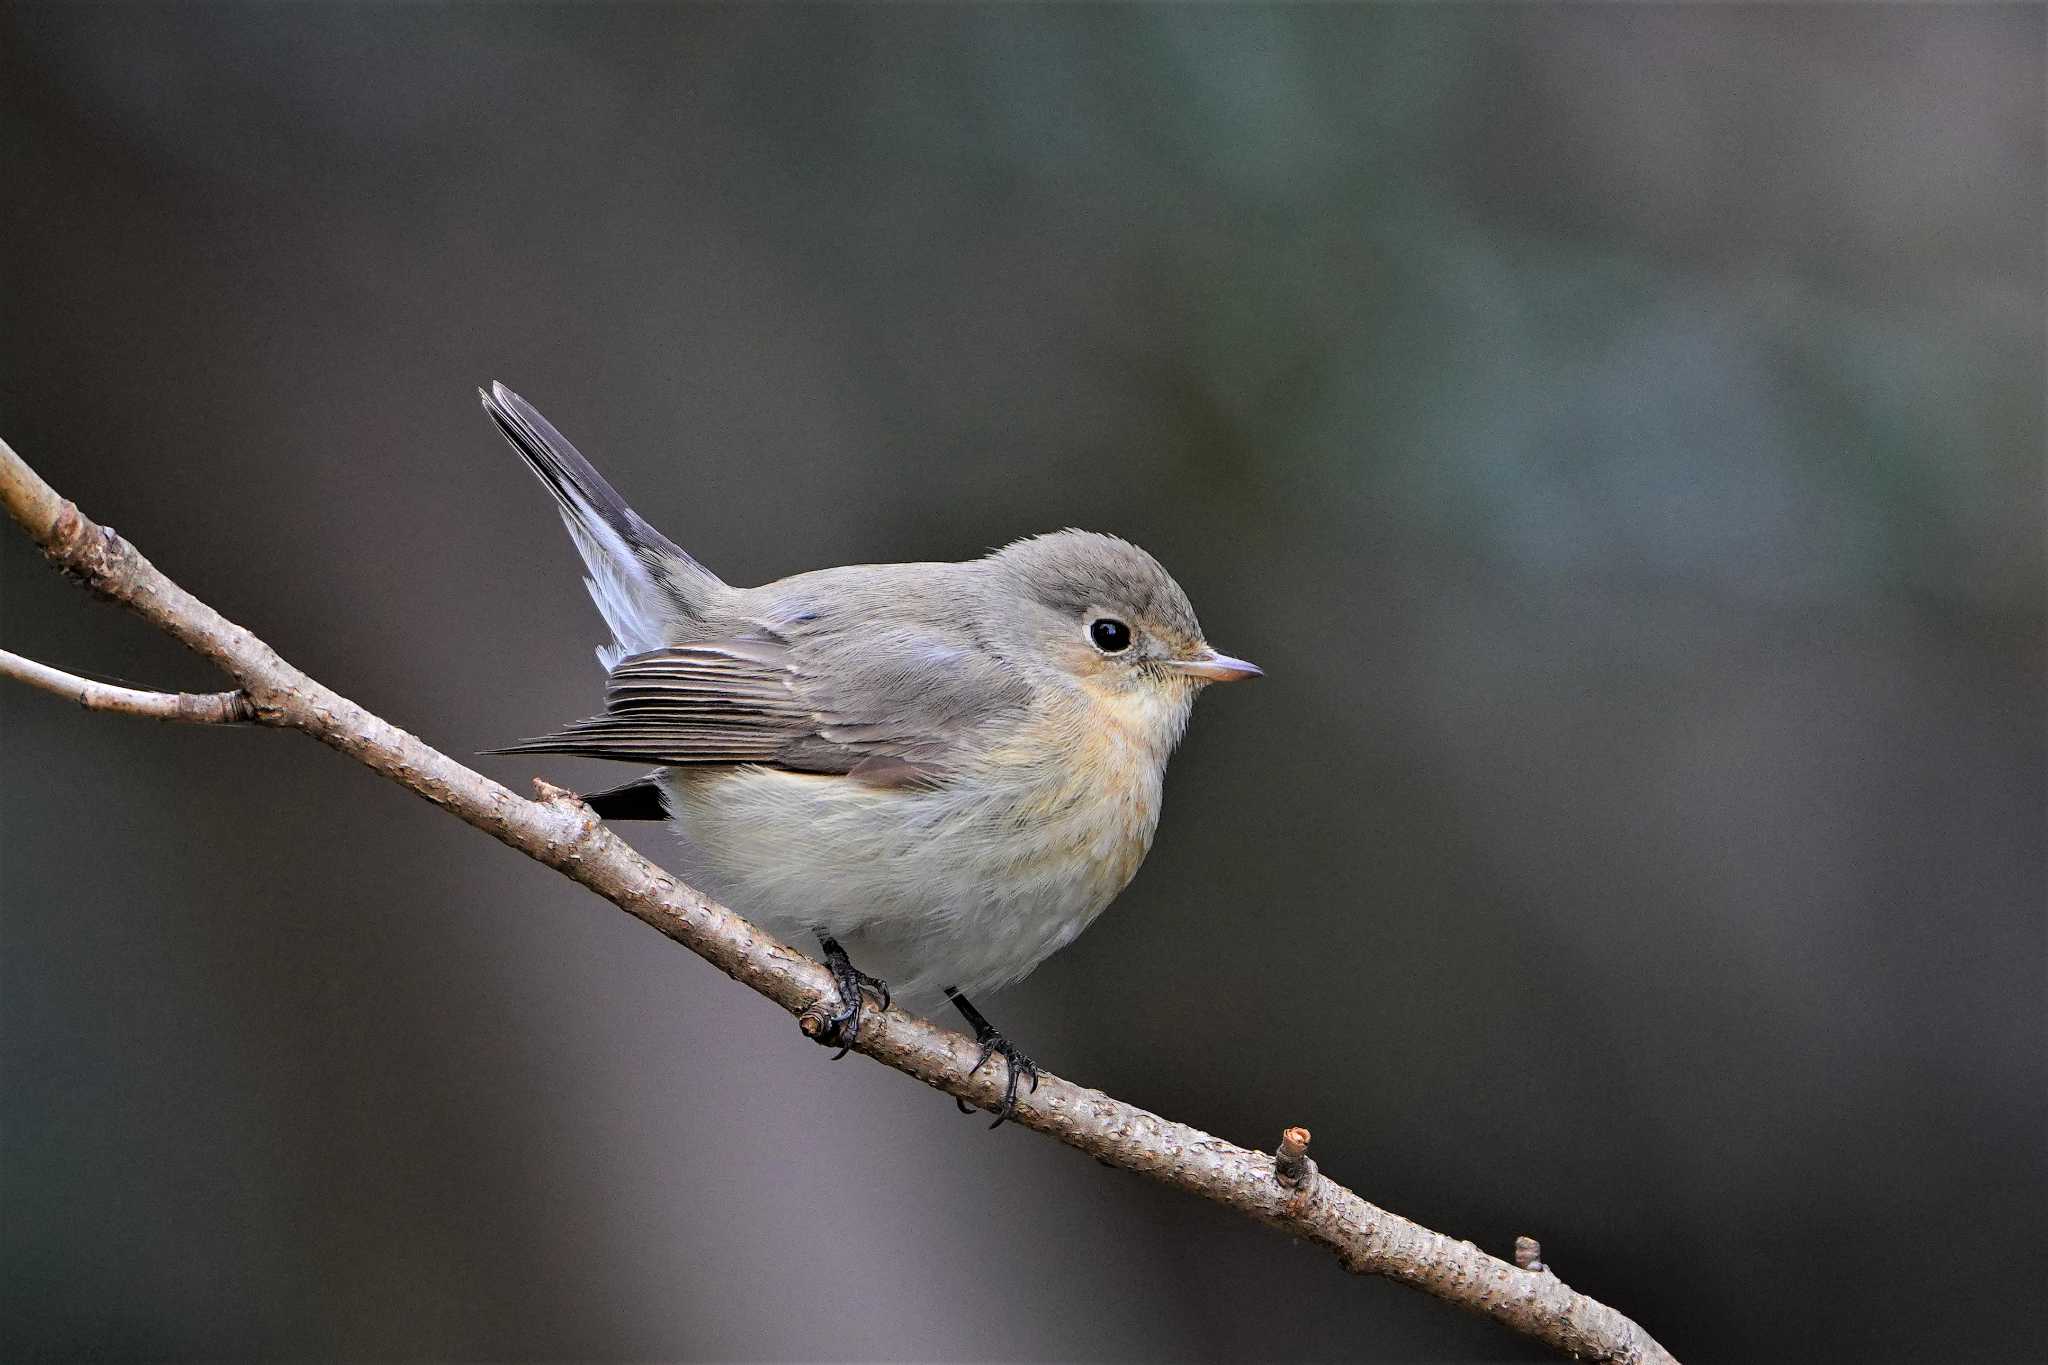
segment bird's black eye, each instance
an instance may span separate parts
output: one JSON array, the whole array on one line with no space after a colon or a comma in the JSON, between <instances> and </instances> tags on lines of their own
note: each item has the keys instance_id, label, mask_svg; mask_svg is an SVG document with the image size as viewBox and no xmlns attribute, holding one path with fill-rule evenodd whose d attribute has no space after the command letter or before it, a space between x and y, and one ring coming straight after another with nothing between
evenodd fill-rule
<instances>
[{"instance_id":1,"label":"bird's black eye","mask_svg":"<svg viewBox=\"0 0 2048 1365\"><path fill-rule=\"evenodd\" d=\"M1094 620L1089 627L1090 638L1097 648L1106 653L1119 653L1129 648L1131 640L1129 627L1122 621L1107 617Z\"/></svg>"}]
</instances>

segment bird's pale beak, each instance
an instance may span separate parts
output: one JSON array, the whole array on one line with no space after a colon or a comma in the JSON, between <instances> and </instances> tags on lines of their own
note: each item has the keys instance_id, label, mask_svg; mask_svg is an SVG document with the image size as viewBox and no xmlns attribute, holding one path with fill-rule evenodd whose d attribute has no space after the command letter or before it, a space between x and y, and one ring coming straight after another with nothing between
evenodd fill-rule
<instances>
[{"instance_id":1,"label":"bird's pale beak","mask_svg":"<svg viewBox=\"0 0 2048 1365\"><path fill-rule=\"evenodd\" d=\"M1168 661L1166 667L1174 671L1211 681L1226 682L1261 676L1262 670L1250 662L1221 654L1213 649L1206 648L1191 658Z\"/></svg>"}]
</instances>

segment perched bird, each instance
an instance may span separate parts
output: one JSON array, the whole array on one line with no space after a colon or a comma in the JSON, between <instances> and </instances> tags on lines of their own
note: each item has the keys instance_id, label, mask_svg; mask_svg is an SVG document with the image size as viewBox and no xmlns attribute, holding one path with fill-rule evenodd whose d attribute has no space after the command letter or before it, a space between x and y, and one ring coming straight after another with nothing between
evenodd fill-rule
<instances>
[{"instance_id":1,"label":"perched bird","mask_svg":"<svg viewBox=\"0 0 2048 1365\"><path fill-rule=\"evenodd\" d=\"M681 876L776 934L818 936L840 997L821 1040L845 1050L858 1037L866 995L887 1009L889 987L852 965L849 949L909 997L947 997L975 1031L983 1063L1001 1054L1008 1070L998 1125L1013 1112L1020 1075L1036 1087L1036 1069L967 999L1022 978L1091 923L1133 877L1155 835L1165 766L1204 684L1257 676L1259 668L1210 648L1182 589L1148 553L1114 536L1067 530L1018 541L973 562L846 566L803 573L755 588L731 587L639 517L568 441L521 397L494 383L482 405L552 494L589 572L587 585L614 638L597 656L609 672L603 714L498 752L574 754L660 765L652 775L589 798L606 818L671 818L682 832Z\"/></svg>"}]
</instances>

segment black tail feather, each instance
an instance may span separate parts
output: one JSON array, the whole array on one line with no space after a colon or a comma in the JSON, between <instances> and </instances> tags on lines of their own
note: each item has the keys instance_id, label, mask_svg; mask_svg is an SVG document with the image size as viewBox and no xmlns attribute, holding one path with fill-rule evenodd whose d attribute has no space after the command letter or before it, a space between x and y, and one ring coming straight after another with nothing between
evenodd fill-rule
<instances>
[{"instance_id":1,"label":"black tail feather","mask_svg":"<svg viewBox=\"0 0 2048 1365\"><path fill-rule=\"evenodd\" d=\"M659 821L669 819L664 794L653 776L646 776L585 797L584 801L601 818L608 821Z\"/></svg>"}]
</instances>

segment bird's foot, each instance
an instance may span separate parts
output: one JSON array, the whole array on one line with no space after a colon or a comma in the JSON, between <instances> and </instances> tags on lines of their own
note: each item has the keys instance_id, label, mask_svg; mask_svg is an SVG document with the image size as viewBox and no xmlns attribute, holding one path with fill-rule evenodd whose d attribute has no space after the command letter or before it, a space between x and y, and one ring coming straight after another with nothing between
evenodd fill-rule
<instances>
[{"instance_id":1,"label":"bird's foot","mask_svg":"<svg viewBox=\"0 0 2048 1365\"><path fill-rule=\"evenodd\" d=\"M814 1039L822 1045L839 1047L832 1060L837 1060L846 1055L858 1038L868 1002L878 1010L885 1011L890 1007L890 994L886 983L855 968L843 948L833 938L820 936L826 964L833 976L839 1000L839 1009L823 1018Z\"/></svg>"},{"instance_id":2,"label":"bird's foot","mask_svg":"<svg viewBox=\"0 0 2048 1365\"><path fill-rule=\"evenodd\" d=\"M1035 1092L1038 1086L1039 1074L1035 1063L1008 1040L957 990L947 987L946 995L973 1030L980 1052L970 1075L975 1073L994 1056L1002 1056L1006 1067L1005 1094L996 1111L996 1118L989 1126L991 1130L1014 1117L1020 1079L1028 1080L1029 1090ZM963 1113L972 1114L975 1107L956 1097L956 1107Z\"/></svg>"}]
</instances>

